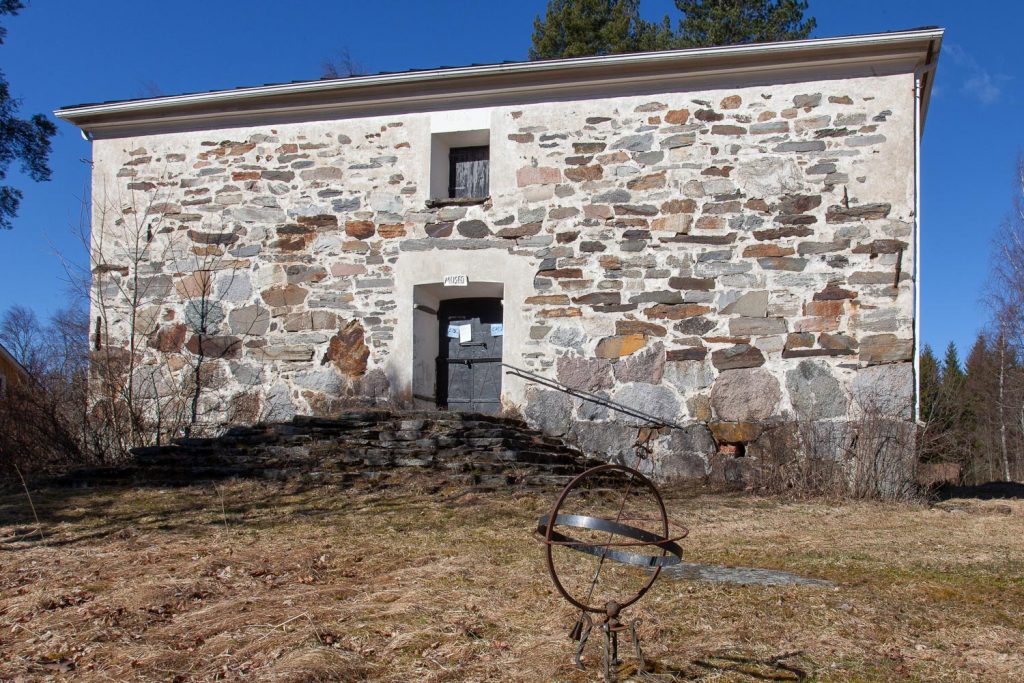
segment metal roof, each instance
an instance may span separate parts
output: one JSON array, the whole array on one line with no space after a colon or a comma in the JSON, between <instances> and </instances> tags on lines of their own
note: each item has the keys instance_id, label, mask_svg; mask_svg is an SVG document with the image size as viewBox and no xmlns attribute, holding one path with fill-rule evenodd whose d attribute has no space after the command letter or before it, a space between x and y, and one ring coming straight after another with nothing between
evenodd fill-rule
<instances>
[{"instance_id":1,"label":"metal roof","mask_svg":"<svg viewBox=\"0 0 1024 683\"><path fill-rule=\"evenodd\" d=\"M96 124L132 120L158 120L164 115L191 113L193 117L214 115L222 111L237 112L260 107L272 98L277 102L305 97L331 98L338 102L357 93L372 91L374 99L387 99L387 93L405 85L423 89L440 88L475 79L485 84L482 89L500 89L501 85L512 80L554 78L569 79L599 70L628 69L635 71L677 69L674 73L699 72L725 62L756 64L762 68L790 60L813 60L844 51L907 50L921 54L924 64L934 63L944 31L936 26L917 29L870 34L802 40L546 60L484 64L403 71L252 86L152 98L123 100L69 106L54 111L55 116L88 130ZM932 85L927 78L926 95Z\"/></svg>"}]
</instances>

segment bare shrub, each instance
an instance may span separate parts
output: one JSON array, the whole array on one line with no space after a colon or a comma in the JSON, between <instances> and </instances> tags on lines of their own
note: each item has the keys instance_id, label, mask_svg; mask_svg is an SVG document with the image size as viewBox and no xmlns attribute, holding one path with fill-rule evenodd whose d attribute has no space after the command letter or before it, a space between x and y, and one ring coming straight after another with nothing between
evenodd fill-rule
<instances>
[{"instance_id":1,"label":"bare shrub","mask_svg":"<svg viewBox=\"0 0 1024 683\"><path fill-rule=\"evenodd\" d=\"M345 78L366 75L367 71L363 64L353 57L348 47L343 47L322 62L321 69L321 79Z\"/></svg>"},{"instance_id":2,"label":"bare shrub","mask_svg":"<svg viewBox=\"0 0 1024 683\"><path fill-rule=\"evenodd\" d=\"M253 421L262 409L260 396L251 386L222 392L228 359L235 357L252 328L228 334L221 296L232 289L239 267L220 245L231 242L224 226L202 226L209 243L204 249L193 249L182 228L167 224L158 195L131 191L99 194L97 205L82 207L95 229L85 220L77 227L82 248L88 255L88 266L78 267L75 259L62 259L75 297L86 306L58 312L45 328L30 309L15 306L0 319L0 338L27 370L32 381L13 390L0 406L0 459L30 474L85 463L112 463L129 457L133 448L166 443L178 437L214 433L227 421ZM180 287L188 300L184 311L169 310L166 301L174 287ZM178 263L177 273L154 273L150 263Z\"/></svg>"},{"instance_id":3,"label":"bare shrub","mask_svg":"<svg viewBox=\"0 0 1024 683\"><path fill-rule=\"evenodd\" d=\"M27 381L10 383L0 401L0 477L11 479L21 472L27 475L95 461L94 455L83 440L86 398L86 314L82 310L70 308L57 311L46 326L41 325L32 311L16 306L6 312L0 321L4 341L21 340L9 346L28 374Z\"/></svg>"},{"instance_id":4,"label":"bare shrub","mask_svg":"<svg viewBox=\"0 0 1024 683\"><path fill-rule=\"evenodd\" d=\"M90 451L84 447L77 428L81 422L69 418L69 412L75 409L78 397L67 395L58 387L33 382L23 385L10 385L0 407L0 478L15 479L18 471L29 474L60 470L70 466L91 462Z\"/></svg>"},{"instance_id":5,"label":"bare shrub","mask_svg":"<svg viewBox=\"0 0 1024 683\"><path fill-rule=\"evenodd\" d=\"M79 268L65 258L66 273L80 294L90 302L87 409L83 437L90 450L107 462L128 457L133 448L163 444L180 437L217 433L225 423L254 417L261 412L260 397L250 385L233 392L220 391L229 360L239 355L243 341L264 318L258 318L249 328L230 335L222 299L233 288L240 262L228 256L226 246L232 242L232 231L223 225L203 225L186 228L168 221L161 192L104 188L94 194L96 203L82 210L92 221L83 221L77 230L83 250L89 254L88 268ZM169 295L176 289L185 301L184 310L174 310L167 305ZM200 231L205 245L197 249L187 234L192 227ZM175 263L167 273L152 269L153 263ZM258 373L252 373L252 386L260 380Z\"/></svg>"},{"instance_id":6,"label":"bare shrub","mask_svg":"<svg viewBox=\"0 0 1024 683\"><path fill-rule=\"evenodd\" d=\"M905 411L887 404L863 400L855 403L852 418L841 420L814 420L802 416L770 426L748 449L748 455L753 457L754 486L761 492L794 496L817 496L890 500L904 500L916 497L919 491L915 480L916 446L916 426L906 418Z\"/></svg>"},{"instance_id":7,"label":"bare shrub","mask_svg":"<svg viewBox=\"0 0 1024 683\"><path fill-rule=\"evenodd\" d=\"M753 485L757 490L766 493L796 496L837 494L845 490L840 462L834 457L835 449L831 449L827 454L822 452L823 440L814 422L785 421L769 427L757 440L749 445L746 455L756 462L753 468Z\"/></svg>"},{"instance_id":8,"label":"bare shrub","mask_svg":"<svg viewBox=\"0 0 1024 683\"><path fill-rule=\"evenodd\" d=\"M854 497L890 500L903 500L916 497L918 493L916 478L917 451L916 446L916 427L912 422L894 417L881 411L870 409L862 411L861 416L851 423L852 439L844 454L851 463L849 491Z\"/></svg>"}]
</instances>

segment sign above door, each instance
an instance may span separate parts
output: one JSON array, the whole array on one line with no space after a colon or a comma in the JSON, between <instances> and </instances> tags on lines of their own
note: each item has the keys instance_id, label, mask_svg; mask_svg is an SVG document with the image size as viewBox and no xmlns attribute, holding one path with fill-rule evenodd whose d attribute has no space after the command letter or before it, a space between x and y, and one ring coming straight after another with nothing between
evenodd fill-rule
<instances>
[{"instance_id":1,"label":"sign above door","mask_svg":"<svg viewBox=\"0 0 1024 683\"><path fill-rule=\"evenodd\" d=\"M463 274L457 275L446 275L444 279L444 287L464 286L468 286L468 276Z\"/></svg>"}]
</instances>

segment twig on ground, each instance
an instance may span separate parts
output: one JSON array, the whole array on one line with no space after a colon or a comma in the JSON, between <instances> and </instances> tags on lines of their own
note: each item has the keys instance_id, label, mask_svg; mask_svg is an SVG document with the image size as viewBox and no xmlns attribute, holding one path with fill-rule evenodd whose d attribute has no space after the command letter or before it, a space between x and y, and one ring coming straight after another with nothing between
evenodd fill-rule
<instances>
[{"instance_id":1,"label":"twig on ground","mask_svg":"<svg viewBox=\"0 0 1024 683\"><path fill-rule=\"evenodd\" d=\"M323 646L324 644L323 640L318 629L313 621L307 612L305 615L311 626L315 634L320 645Z\"/></svg>"},{"instance_id":2,"label":"twig on ground","mask_svg":"<svg viewBox=\"0 0 1024 683\"><path fill-rule=\"evenodd\" d=\"M254 644L261 642L272 634L276 630L288 624L305 616L305 617L309 618L308 612L303 612L271 627L270 631L265 634L256 640Z\"/></svg>"},{"instance_id":3,"label":"twig on ground","mask_svg":"<svg viewBox=\"0 0 1024 683\"><path fill-rule=\"evenodd\" d=\"M30 628L29 628L23 624L14 624L12 627L12 632L19 629L27 631L32 634L38 638L42 638L41 634Z\"/></svg>"},{"instance_id":4,"label":"twig on ground","mask_svg":"<svg viewBox=\"0 0 1024 683\"><path fill-rule=\"evenodd\" d=\"M20 480L24 490L37 526L37 530L39 534L41 541L45 541L41 523L36 511L27 483L18 466L12 463L14 469Z\"/></svg>"},{"instance_id":5,"label":"twig on ground","mask_svg":"<svg viewBox=\"0 0 1024 683\"><path fill-rule=\"evenodd\" d=\"M226 510L224 498L221 488L214 484L214 489L220 499L222 514L223 523L226 531L228 528L228 523L226 515Z\"/></svg>"}]
</instances>

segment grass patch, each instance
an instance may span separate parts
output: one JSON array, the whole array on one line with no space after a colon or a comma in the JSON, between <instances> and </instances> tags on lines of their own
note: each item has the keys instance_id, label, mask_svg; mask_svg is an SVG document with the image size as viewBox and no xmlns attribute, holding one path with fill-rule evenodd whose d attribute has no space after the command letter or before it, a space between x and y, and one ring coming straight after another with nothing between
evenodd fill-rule
<instances>
[{"instance_id":1,"label":"grass patch","mask_svg":"<svg viewBox=\"0 0 1024 683\"><path fill-rule=\"evenodd\" d=\"M530 536L537 517L548 509L555 492L477 491L449 488L442 479L421 475L352 487L242 482L174 489L45 490L32 493L46 540L40 539L22 493L0 494L0 680L519 681L593 681L598 667L596 640L585 656L591 671L575 671L566 634L576 617L548 582L540 546ZM1024 503L959 502L952 508L816 501L787 502L769 498L679 490L665 495L671 516L692 530L683 544L687 561L777 569L834 581L837 587L732 585L663 580L627 615L642 619L641 636L647 656L666 680L1015 681L1024 678Z\"/></svg>"}]
</instances>

